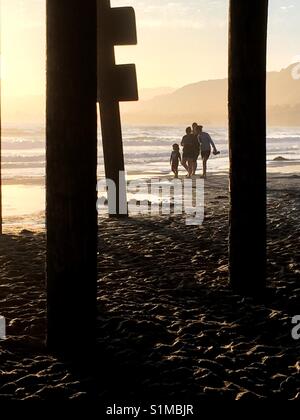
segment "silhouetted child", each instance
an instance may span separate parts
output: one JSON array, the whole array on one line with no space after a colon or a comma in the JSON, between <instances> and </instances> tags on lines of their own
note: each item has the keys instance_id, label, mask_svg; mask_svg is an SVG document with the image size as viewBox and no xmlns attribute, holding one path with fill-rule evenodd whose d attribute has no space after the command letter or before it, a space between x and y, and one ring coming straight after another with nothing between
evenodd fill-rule
<instances>
[{"instance_id":1,"label":"silhouetted child","mask_svg":"<svg viewBox=\"0 0 300 420\"><path fill-rule=\"evenodd\" d=\"M178 144L173 144L173 151L172 151L170 159L171 169L175 176L175 178L178 178L178 171L179 161L181 164L181 156L179 146Z\"/></svg>"}]
</instances>

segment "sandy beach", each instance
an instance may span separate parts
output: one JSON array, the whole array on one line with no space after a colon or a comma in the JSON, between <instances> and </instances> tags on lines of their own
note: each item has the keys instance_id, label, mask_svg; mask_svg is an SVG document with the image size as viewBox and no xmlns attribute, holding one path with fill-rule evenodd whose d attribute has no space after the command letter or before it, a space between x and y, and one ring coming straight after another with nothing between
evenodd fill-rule
<instances>
[{"instance_id":1,"label":"sandy beach","mask_svg":"<svg viewBox=\"0 0 300 420\"><path fill-rule=\"evenodd\" d=\"M268 294L260 302L234 295L228 285L227 243L228 231L228 185L225 175L212 175L206 183L206 199L205 220L202 226L186 226L183 216L137 217L123 220L103 219L99 221L97 354L93 374L80 374L69 364L47 353L44 345L45 323L45 281L44 277L45 233L37 227L25 228L6 226L4 236L0 238L0 314L7 318L7 339L0 342L0 400L31 399L97 399L102 407L106 401L145 400L183 401L275 399L286 400L300 399L300 341L292 340L292 316L300 314L300 203L298 174L274 174L269 176L268 191Z\"/></svg>"},{"instance_id":2,"label":"sandy beach","mask_svg":"<svg viewBox=\"0 0 300 420\"><path fill-rule=\"evenodd\" d=\"M251 400L284 401L300 400L300 57L297 48L300 31L300 2L260 0L252 3L233 1L177 1L108 0L88 2L74 1L9 0L1 2L0 155L0 401L52 401L81 400L97 403L98 418L122 416L132 419L169 415L202 419L204 402Z\"/></svg>"}]
</instances>

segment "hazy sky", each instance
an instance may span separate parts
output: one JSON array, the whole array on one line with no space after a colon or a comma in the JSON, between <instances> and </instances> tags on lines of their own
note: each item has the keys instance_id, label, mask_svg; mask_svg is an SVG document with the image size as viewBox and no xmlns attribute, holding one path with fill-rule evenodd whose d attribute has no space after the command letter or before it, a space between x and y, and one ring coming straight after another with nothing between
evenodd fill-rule
<instances>
[{"instance_id":1,"label":"hazy sky","mask_svg":"<svg viewBox=\"0 0 300 420\"><path fill-rule=\"evenodd\" d=\"M227 60L228 0L112 0L112 6L131 5L135 7L137 16L139 46L117 48L117 59L119 63L133 62L137 64L139 84L140 88L169 86L176 87L201 80L215 78L226 77L227 69ZM1 25L3 76L3 96L45 93L45 0L1 0ZM300 55L300 2L295 0L270 0L269 52L268 61L268 70L278 70L290 64L295 56Z\"/></svg>"}]
</instances>

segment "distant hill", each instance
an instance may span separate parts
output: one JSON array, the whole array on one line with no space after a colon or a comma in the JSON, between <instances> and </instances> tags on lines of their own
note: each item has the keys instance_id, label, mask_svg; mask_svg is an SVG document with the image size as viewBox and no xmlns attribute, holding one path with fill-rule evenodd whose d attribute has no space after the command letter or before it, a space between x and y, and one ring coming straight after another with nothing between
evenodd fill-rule
<instances>
[{"instance_id":1,"label":"distant hill","mask_svg":"<svg viewBox=\"0 0 300 420\"><path fill-rule=\"evenodd\" d=\"M167 94L158 96L150 100L131 104L124 108L124 114L123 118L124 122L138 124L186 124L192 121L200 121L205 124L223 125L227 125L227 94L228 84L227 79L221 79L219 80L213 80L203 81L185 86L182 88ZM293 79L292 74L292 70L295 64L278 72L268 72L267 92L268 96L268 123L271 125L300 125L300 80Z\"/></svg>"},{"instance_id":2,"label":"distant hill","mask_svg":"<svg viewBox=\"0 0 300 420\"><path fill-rule=\"evenodd\" d=\"M43 124L45 121L45 110L46 104L44 95L29 95L25 96L18 96L2 97L2 116L4 123L34 123ZM160 95L166 95L175 91L175 89L170 87L161 87L157 88L151 88L141 89L139 93L140 100L144 102L152 99ZM132 103L122 103L122 110L126 113L131 111Z\"/></svg>"},{"instance_id":3,"label":"distant hill","mask_svg":"<svg viewBox=\"0 0 300 420\"><path fill-rule=\"evenodd\" d=\"M140 100L145 101L147 101L153 99L153 98L158 96L165 95L173 93L176 89L175 88L167 87L161 87L157 88L145 88L140 90L139 92L139 96Z\"/></svg>"},{"instance_id":4,"label":"distant hill","mask_svg":"<svg viewBox=\"0 0 300 420\"><path fill-rule=\"evenodd\" d=\"M177 90L167 87L152 89L141 89L140 94L140 101L122 104L122 117L124 123L133 124L181 124L185 125L194 121L198 121L208 125L227 125L227 79L203 81L185 86ZM278 72L269 72L267 88L268 96L268 103L267 108L269 125L286 126L300 126L300 80L293 79L291 71L298 63ZM43 123L45 119L45 96L39 96L31 96L2 98L2 117L4 123Z\"/></svg>"}]
</instances>

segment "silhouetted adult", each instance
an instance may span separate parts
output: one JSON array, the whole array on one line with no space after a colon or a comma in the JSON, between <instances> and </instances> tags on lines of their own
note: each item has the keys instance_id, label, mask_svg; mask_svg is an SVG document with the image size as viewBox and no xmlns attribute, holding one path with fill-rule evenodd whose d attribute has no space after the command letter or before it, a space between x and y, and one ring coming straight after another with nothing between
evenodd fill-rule
<instances>
[{"instance_id":1,"label":"silhouetted adult","mask_svg":"<svg viewBox=\"0 0 300 420\"><path fill-rule=\"evenodd\" d=\"M198 140L198 136L199 132L198 131L198 123L194 122L192 125L192 131L194 136L196 137L198 146L198 152L196 158L196 160L194 164L194 168L193 175L197 174L196 173L197 168L198 164L198 159L200 152L200 145Z\"/></svg>"},{"instance_id":2,"label":"silhouetted adult","mask_svg":"<svg viewBox=\"0 0 300 420\"><path fill-rule=\"evenodd\" d=\"M202 177L206 179L207 175L207 164L208 160L210 157L211 153L211 149L213 149L213 154L216 155L220 153L217 149L211 137L208 133L203 131L203 126L199 125L197 130L198 134L197 136L200 147L200 151L203 164L203 173Z\"/></svg>"},{"instance_id":3,"label":"silhouetted adult","mask_svg":"<svg viewBox=\"0 0 300 420\"><path fill-rule=\"evenodd\" d=\"M183 147L183 153L182 164L185 168L189 174L186 176L191 177L195 172L196 168L196 164L199 153L199 144L197 138L192 132L191 126L186 129L186 134L183 138L181 144Z\"/></svg>"}]
</instances>

